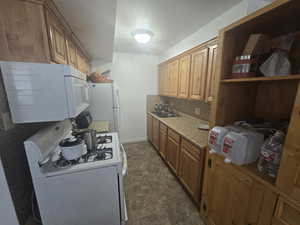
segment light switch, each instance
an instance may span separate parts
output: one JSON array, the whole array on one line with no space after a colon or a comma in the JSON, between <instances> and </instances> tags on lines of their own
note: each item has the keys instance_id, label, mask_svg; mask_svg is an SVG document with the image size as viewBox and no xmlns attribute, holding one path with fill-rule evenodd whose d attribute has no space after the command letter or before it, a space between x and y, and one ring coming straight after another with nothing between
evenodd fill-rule
<instances>
[{"instance_id":1,"label":"light switch","mask_svg":"<svg viewBox=\"0 0 300 225\"><path fill-rule=\"evenodd\" d=\"M199 107L196 107L194 111L196 115L200 115L201 112Z\"/></svg>"}]
</instances>

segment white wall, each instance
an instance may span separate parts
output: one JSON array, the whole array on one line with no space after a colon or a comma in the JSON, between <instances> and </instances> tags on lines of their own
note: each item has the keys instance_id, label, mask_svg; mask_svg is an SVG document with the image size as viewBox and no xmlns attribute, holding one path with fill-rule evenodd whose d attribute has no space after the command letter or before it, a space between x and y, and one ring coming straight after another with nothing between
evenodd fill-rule
<instances>
[{"instance_id":1,"label":"white wall","mask_svg":"<svg viewBox=\"0 0 300 225\"><path fill-rule=\"evenodd\" d=\"M197 31L192 34L186 38L165 51L160 57L159 61L162 62L177 55L181 53L213 38L217 36L220 29L231 24L232 23L252 12L272 2L272 0L244 0L239 3L221 15L202 27Z\"/></svg>"},{"instance_id":2,"label":"white wall","mask_svg":"<svg viewBox=\"0 0 300 225\"><path fill-rule=\"evenodd\" d=\"M217 36L220 29L247 15L247 5L248 7L247 1L244 0L233 7L221 15L202 27L197 31L178 43L167 50L160 57L159 61L162 62L177 55L181 53L213 38Z\"/></svg>"},{"instance_id":3,"label":"white wall","mask_svg":"<svg viewBox=\"0 0 300 225\"><path fill-rule=\"evenodd\" d=\"M114 81L119 87L120 93L121 115L121 123L120 136L121 142L130 142L146 140L146 95L154 95L158 93L157 74L158 57L153 55L135 54L115 52L114 51L112 73L112 77Z\"/></svg>"}]
</instances>

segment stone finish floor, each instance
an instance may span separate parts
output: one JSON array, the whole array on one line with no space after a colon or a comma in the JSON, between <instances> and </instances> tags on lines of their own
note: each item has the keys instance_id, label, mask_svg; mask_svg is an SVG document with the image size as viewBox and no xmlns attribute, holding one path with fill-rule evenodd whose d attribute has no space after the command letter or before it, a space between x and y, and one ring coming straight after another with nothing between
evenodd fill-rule
<instances>
[{"instance_id":1,"label":"stone finish floor","mask_svg":"<svg viewBox=\"0 0 300 225\"><path fill-rule=\"evenodd\" d=\"M137 143L124 144L128 159L128 174L125 180L125 187L127 207L129 220L126 225L204 225L200 218L198 210L182 187L174 176L170 171L151 145L147 142L141 142Z\"/></svg>"}]
</instances>

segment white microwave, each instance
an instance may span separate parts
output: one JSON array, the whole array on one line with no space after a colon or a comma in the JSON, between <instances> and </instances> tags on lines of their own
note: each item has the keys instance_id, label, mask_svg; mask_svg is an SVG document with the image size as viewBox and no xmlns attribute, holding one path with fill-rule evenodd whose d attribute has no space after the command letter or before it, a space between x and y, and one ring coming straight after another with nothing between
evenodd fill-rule
<instances>
[{"instance_id":1,"label":"white microwave","mask_svg":"<svg viewBox=\"0 0 300 225\"><path fill-rule=\"evenodd\" d=\"M1 71L7 96L12 119L14 123L27 123L38 122L61 121L68 118L73 118L77 116L89 106L89 93L86 79L86 75L68 65L56 64L35 63L13 62L0 62Z\"/></svg>"}]
</instances>

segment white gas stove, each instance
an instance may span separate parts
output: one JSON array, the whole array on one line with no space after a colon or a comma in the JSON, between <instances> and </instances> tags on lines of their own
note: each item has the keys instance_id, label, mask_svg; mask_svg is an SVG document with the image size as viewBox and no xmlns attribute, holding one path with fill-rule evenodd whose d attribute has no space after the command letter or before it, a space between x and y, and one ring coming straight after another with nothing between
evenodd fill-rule
<instances>
[{"instance_id":1,"label":"white gas stove","mask_svg":"<svg viewBox=\"0 0 300 225\"><path fill-rule=\"evenodd\" d=\"M72 132L71 122L67 120L57 123L42 130L24 142L33 182L42 220L44 225L61 225L108 224L119 225L124 223L127 219L126 207L123 186L123 180L127 170L127 163L126 154L119 143L117 133L113 133L97 134L97 148L89 152L76 160L68 161L63 158L59 146L60 141L70 136Z\"/></svg>"}]
</instances>

